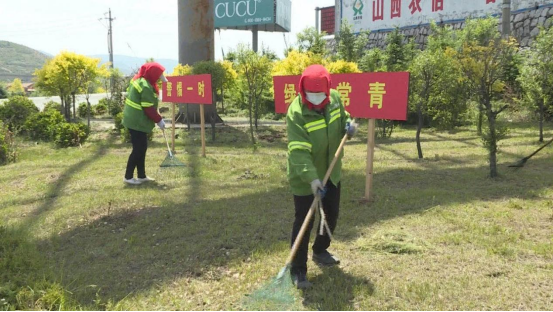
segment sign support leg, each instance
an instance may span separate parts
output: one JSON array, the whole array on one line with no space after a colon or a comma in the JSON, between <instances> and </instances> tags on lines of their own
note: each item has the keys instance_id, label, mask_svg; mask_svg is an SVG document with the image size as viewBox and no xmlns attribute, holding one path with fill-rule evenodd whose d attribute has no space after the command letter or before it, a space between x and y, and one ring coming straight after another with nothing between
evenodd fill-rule
<instances>
[{"instance_id":1,"label":"sign support leg","mask_svg":"<svg viewBox=\"0 0 553 312\"><path fill-rule=\"evenodd\" d=\"M201 133L202 151L202 157L206 157L205 146L205 122L204 109L204 105L202 104L200 104L200 110L201 128Z\"/></svg>"},{"instance_id":2,"label":"sign support leg","mask_svg":"<svg viewBox=\"0 0 553 312\"><path fill-rule=\"evenodd\" d=\"M365 193L364 200L371 200L372 194L373 166L374 157L375 137L375 119L368 119L368 129L367 150L366 173L366 178Z\"/></svg>"},{"instance_id":3,"label":"sign support leg","mask_svg":"<svg viewBox=\"0 0 553 312\"><path fill-rule=\"evenodd\" d=\"M175 114L176 104L174 103L172 103L172 150L174 153L175 149Z\"/></svg>"}]
</instances>

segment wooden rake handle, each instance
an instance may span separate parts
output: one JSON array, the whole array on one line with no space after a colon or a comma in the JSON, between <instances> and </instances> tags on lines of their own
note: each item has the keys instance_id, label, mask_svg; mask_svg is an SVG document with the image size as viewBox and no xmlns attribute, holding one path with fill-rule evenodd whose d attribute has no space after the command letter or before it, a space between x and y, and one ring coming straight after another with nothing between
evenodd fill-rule
<instances>
[{"instance_id":1,"label":"wooden rake handle","mask_svg":"<svg viewBox=\"0 0 553 312\"><path fill-rule=\"evenodd\" d=\"M529 159L530 158L536 154L551 143L553 142L553 139L550 140L543 145L538 149L528 156L524 158L526 159Z\"/></svg>"},{"instance_id":2,"label":"wooden rake handle","mask_svg":"<svg viewBox=\"0 0 553 312\"><path fill-rule=\"evenodd\" d=\"M162 132L166 142L167 146L168 152L171 158L173 158L173 155L168 142L167 137L166 139L165 129L162 129Z\"/></svg>"},{"instance_id":3,"label":"wooden rake handle","mask_svg":"<svg viewBox=\"0 0 553 312\"><path fill-rule=\"evenodd\" d=\"M317 206L317 204L321 197L316 196L308 212L297 236L292 246L291 251L287 260L286 261L286 266L290 265L296 254L299 248L300 243L304 236L309 224L311 219L313 216ZM325 176L322 183L324 187L325 186L340 155L342 151L347 140L347 133L342 139L340 144L329 167L326 172Z\"/></svg>"}]
</instances>

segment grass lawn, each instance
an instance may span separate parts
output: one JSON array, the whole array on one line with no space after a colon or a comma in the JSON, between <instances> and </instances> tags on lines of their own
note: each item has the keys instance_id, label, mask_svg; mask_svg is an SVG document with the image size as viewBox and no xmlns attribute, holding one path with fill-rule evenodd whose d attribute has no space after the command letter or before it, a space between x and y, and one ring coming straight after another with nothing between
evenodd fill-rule
<instances>
[{"instance_id":1,"label":"grass lawn","mask_svg":"<svg viewBox=\"0 0 553 312\"><path fill-rule=\"evenodd\" d=\"M166 310L240 310L245 296L259 288L278 273L288 255L289 239L293 217L293 203L286 179L286 142L284 126L273 126L259 129L260 142L255 152L250 143L248 129L243 127L217 127L217 140L213 142L207 129L207 158L201 158L199 131L179 131L176 157L187 164L187 168L158 168L166 155L164 139L158 131L148 150L146 172L158 182L136 187L125 186L122 181L130 146L108 131L96 131L82 148L56 149L49 145L22 141L20 161L0 168L0 238L5 242L0 244L0 308ZM500 141L499 168L500 178L488 179L487 153L473 129L465 128L453 133L422 130L422 144L426 159L417 160L414 128L398 129L389 140L377 140L374 168L374 199L370 204L359 201L364 191L366 148L366 122L357 137L347 143L344 161L341 213L331 250L342 259L341 267L323 270L310 263L308 276L315 286L304 292L294 290L295 303L290 309L311 310L551 310L553 306L553 149L548 147L528 161L524 168L516 170L506 167L540 147L535 125L513 125L507 139ZM545 139L553 135L553 126L547 125Z\"/></svg>"}]
</instances>

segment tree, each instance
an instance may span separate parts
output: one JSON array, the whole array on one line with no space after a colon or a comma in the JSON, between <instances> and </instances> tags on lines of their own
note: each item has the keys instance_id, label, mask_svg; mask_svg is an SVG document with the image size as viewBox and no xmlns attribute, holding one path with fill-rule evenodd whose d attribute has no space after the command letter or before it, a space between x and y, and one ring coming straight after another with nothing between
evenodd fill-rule
<instances>
[{"instance_id":1,"label":"tree","mask_svg":"<svg viewBox=\"0 0 553 312\"><path fill-rule=\"evenodd\" d=\"M98 65L101 60L91 58L71 52L64 51L47 61L45 65L40 69L35 71L37 89L39 88L49 95L56 95L60 96L61 102L66 120L70 120L71 105L68 97L72 98L73 108L73 117L75 117L75 95L82 92L88 85L90 81L95 80L102 70Z\"/></svg>"},{"instance_id":2,"label":"tree","mask_svg":"<svg viewBox=\"0 0 553 312\"><path fill-rule=\"evenodd\" d=\"M274 76L294 75L298 75L302 74L305 69L310 65L317 64L326 65L326 62L321 55L314 54L310 52L302 52L295 50L290 51L285 59L275 62L273 67L272 74Z\"/></svg>"},{"instance_id":3,"label":"tree","mask_svg":"<svg viewBox=\"0 0 553 312\"><path fill-rule=\"evenodd\" d=\"M230 61L224 60L220 62L224 70L224 76L223 83L221 89L221 104L222 112L224 115L224 91L232 88L235 86L238 75L234 68L233 69L233 65Z\"/></svg>"},{"instance_id":4,"label":"tree","mask_svg":"<svg viewBox=\"0 0 553 312\"><path fill-rule=\"evenodd\" d=\"M431 34L428 38L427 50L438 55L439 63L441 69L437 72L436 80L436 87L431 95L432 97L427 106L427 113L430 119L430 124L434 127L444 130L450 130L463 123L466 114L468 96L466 90L462 73L459 69L458 61L454 56L454 50L458 45L458 40L456 32L449 26L437 26L434 22L431 25Z\"/></svg>"},{"instance_id":5,"label":"tree","mask_svg":"<svg viewBox=\"0 0 553 312\"><path fill-rule=\"evenodd\" d=\"M451 126L455 122L456 118L459 114L458 110L459 104L464 103L462 99L462 93L458 93L461 74L456 65L456 61L447 50L445 51L441 49L428 49L419 54L412 63L409 70L411 72L410 89L410 103L414 106L418 119L416 137L417 150L419 159L423 159L423 154L420 139L420 135L424 122L425 115L433 118L439 120L439 123Z\"/></svg>"},{"instance_id":6,"label":"tree","mask_svg":"<svg viewBox=\"0 0 553 312\"><path fill-rule=\"evenodd\" d=\"M362 57L365 53L369 35L371 31L362 31L356 36L353 32L351 25L345 21L341 25L340 33L336 36L337 46L336 48L337 52L337 58L343 60L350 62L358 62Z\"/></svg>"},{"instance_id":7,"label":"tree","mask_svg":"<svg viewBox=\"0 0 553 312\"><path fill-rule=\"evenodd\" d=\"M309 52L316 55L326 56L328 54L328 50L326 46L326 41L323 36L326 36L326 32L319 32L313 27L308 27L301 32L297 34L298 52Z\"/></svg>"},{"instance_id":8,"label":"tree","mask_svg":"<svg viewBox=\"0 0 553 312\"><path fill-rule=\"evenodd\" d=\"M491 41L498 40L501 36L497 29L497 22L495 18L488 18L484 19L467 19L465 23L465 27L460 34L460 39L456 50L461 51L465 45L470 44L474 45L475 44L482 46L488 46ZM484 114L484 109L483 105L480 101L476 100L478 103L478 110L477 131L478 135L482 135L482 129Z\"/></svg>"},{"instance_id":9,"label":"tree","mask_svg":"<svg viewBox=\"0 0 553 312\"><path fill-rule=\"evenodd\" d=\"M395 71L406 71L408 68L410 63L416 55L414 43L413 41L407 44L404 43L404 36L397 28L386 36L386 48L384 51L382 61L382 67L384 71L392 72ZM377 121L378 133L383 137L390 137L395 127L395 122L391 120L379 119Z\"/></svg>"},{"instance_id":10,"label":"tree","mask_svg":"<svg viewBox=\"0 0 553 312\"><path fill-rule=\"evenodd\" d=\"M380 72L385 71L384 57L384 53L380 48L375 48L367 51L364 55L359 62L359 68L364 72Z\"/></svg>"},{"instance_id":11,"label":"tree","mask_svg":"<svg viewBox=\"0 0 553 312\"><path fill-rule=\"evenodd\" d=\"M529 104L532 108L538 112L539 118L539 141L543 143L543 126L544 118L547 108L553 107L553 77L551 74L553 71L553 57L551 54L553 50L553 28L547 29L541 28L539 34L529 50L525 53L524 62L521 71L521 75L518 80L521 84L523 90L525 102Z\"/></svg>"},{"instance_id":12,"label":"tree","mask_svg":"<svg viewBox=\"0 0 553 312\"><path fill-rule=\"evenodd\" d=\"M348 62L341 60L336 60L338 61L327 63L326 68L330 74L352 73L361 73L361 70L359 69L357 64L353 62Z\"/></svg>"},{"instance_id":13,"label":"tree","mask_svg":"<svg viewBox=\"0 0 553 312\"><path fill-rule=\"evenodd\" d=\"M127 91L126 90L133 75L131 76L125 76L119 69L115 68L111 68L99 76L101 80L105 90L106 94L106 98L108 99L106 107L110 115L115 116L123 110L125 97L123 93Z\"/></svg>"},{"instance_id":14,"label":"tree","mask_svg":"<svg viewBox=\"0 0 553 312\"><path fill-rule=\"evenodd\" d=\"M195 63L192 69L192 74L196 75L203 74L211 74L211 80L212 86L214 103L216 106L216 97L217 93L222 91L223 86L225 77L225 69L220 62L210 61L201 61L196 63ZM211 113L209 120L212 126L212 139L215 140L215 123L221 119L218 116L215 108Z\"/></svg>"},{"instance_id":15,"label":"tree","mask_svg":"<svg viewBox=\"0 0 553 312\"><path fill-rule=\"evenodd\" d=\"M25 90L22 84L22 83L21 79L17 78L15 78L12 83L8 89L8 93L9 92L11 96L17 96L15 95L24 96L25 94Z\"/></svg>"},{"instance_id":16,"label":"tree","mask_svg":"<svg viewBox=\"0 0 553 312\"><path fill-rule=\"evenodd\" d=\"M48 59L43 67L35 71L36 87L44 93L48 95L56 95L60 97L62 113L68 121L67 106L68 106L67 99L70 93L69 80L67 76L64 72L64 63L59 55L51 59Z\"/></svg>"},{"instance_id":17,"label":"tree","mask_svg":"<svg viewBox=\"0 0 553 312\"><path fill-rule=\"evenodd\" d=\"M99 83L100 78L109 76L109 71L104 64L97 68L98 64L94 61L88 61L89 64L83 70L82 75L83 83L81 88L80 88L85 95L87 106L87 125L90 130L91 109L92 111L90 100L89 102L90 94L95 91ZM95 67L91 66L95 64Z\"/></svg>"},{"instance_id":18,"label":"tree","mask_svg":"<svg viewBox=\"0 0 553 312\"><path fill-rule=\"evenodd\" d=\"M244 89L244 94L247 98L248 104L250 124L250 130L252 145L256 143L254 135L254 119L255 121L255 127L257 130L257 123L260 109L259 105L262 98L263 93L269 90L272 82L270 72L271 74L272 65L268 58L249 49L242 45L240 45L237 52L237 60L236 58L238 73L242 78L242 82Z\"/></svg>"},{"instance_id":19,"label":"tree","mask_svg":"<svg viewBox=\"0 0 553 312\"><path fill-rule=\"evenodd\" d=\"M413 41L407 44L404 43L404 36L399 30L399 28L395 28L392 32L390 32L386 38L386 48L384 54L385 55L384 62L387 71L404 71L409 67L409 63L414 59L415 54L415 50Z\"/></svg>"},{"instance_id":20,"label":"tree","mask_svg":"<svg viewBox=\"0 0 553 312\"><path fill-rule=\"evenodd\" d=\"M183 65L182 64L178 64L173 70L171 76L182 76L191 75L192 73L193 68L187 64Z\"/></svg>"},{"instance_id":21,"label":"tree","mask_svg":"<svg viewBox=\"0 0 553 312\"><path fill-rule=\"evenodd\" d=\"M460 66L466 78L467 86L478 102L482 112L487 118L488 122L486 132L482 134L483 142L489 153L490 177L495 178L497 175L497 143L504 135L504 129L497 124L497 116L510 106L502 101L506 83L500 79L505 75L505 69L504 64L516 50L516 42L514 39L502 40L499 32L495 29L496 34L480 40L483 37L475 36L476 39L470 39L464 42L458 57ZM489 23L489 19L470 21L476 23L475 30L480 30Z\"/></svg>"}]
</instances>

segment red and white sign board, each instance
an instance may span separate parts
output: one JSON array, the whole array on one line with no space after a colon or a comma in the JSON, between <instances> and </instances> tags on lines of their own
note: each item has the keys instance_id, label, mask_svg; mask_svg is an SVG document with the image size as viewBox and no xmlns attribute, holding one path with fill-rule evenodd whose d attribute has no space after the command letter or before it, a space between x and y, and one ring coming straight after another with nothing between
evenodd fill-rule
<instances>
[{"instance_id":1,"label":"red and white sign board","mask_svg":"<svg viewBox=\"0 0 553 312\"><path fill-rule=\"evenodd\" d=\"M203 74L201 75L173 76L167 77L168 82L162 84L162 100L166 102L188 104L212 104L212 95L211 74Z\"/></svg>"},{"instance_id":2,"label":"red and white sign board","mask_svg":"<svg viewBox=\"0 0 553 312\"><path fill-rule=\"evenodd\" d=\"M378 119L403 120L407 120L407 111L409 87L409 72L379 72L377 73L339 74L332 74L331 77L332 82L331 87L339 92L342 102L349 113L355 118ZM301 76L273 76L275 96L275 112L286 114L288 106L296 97L299 91L299 80Z\"/></svg>"}]
</instances>

